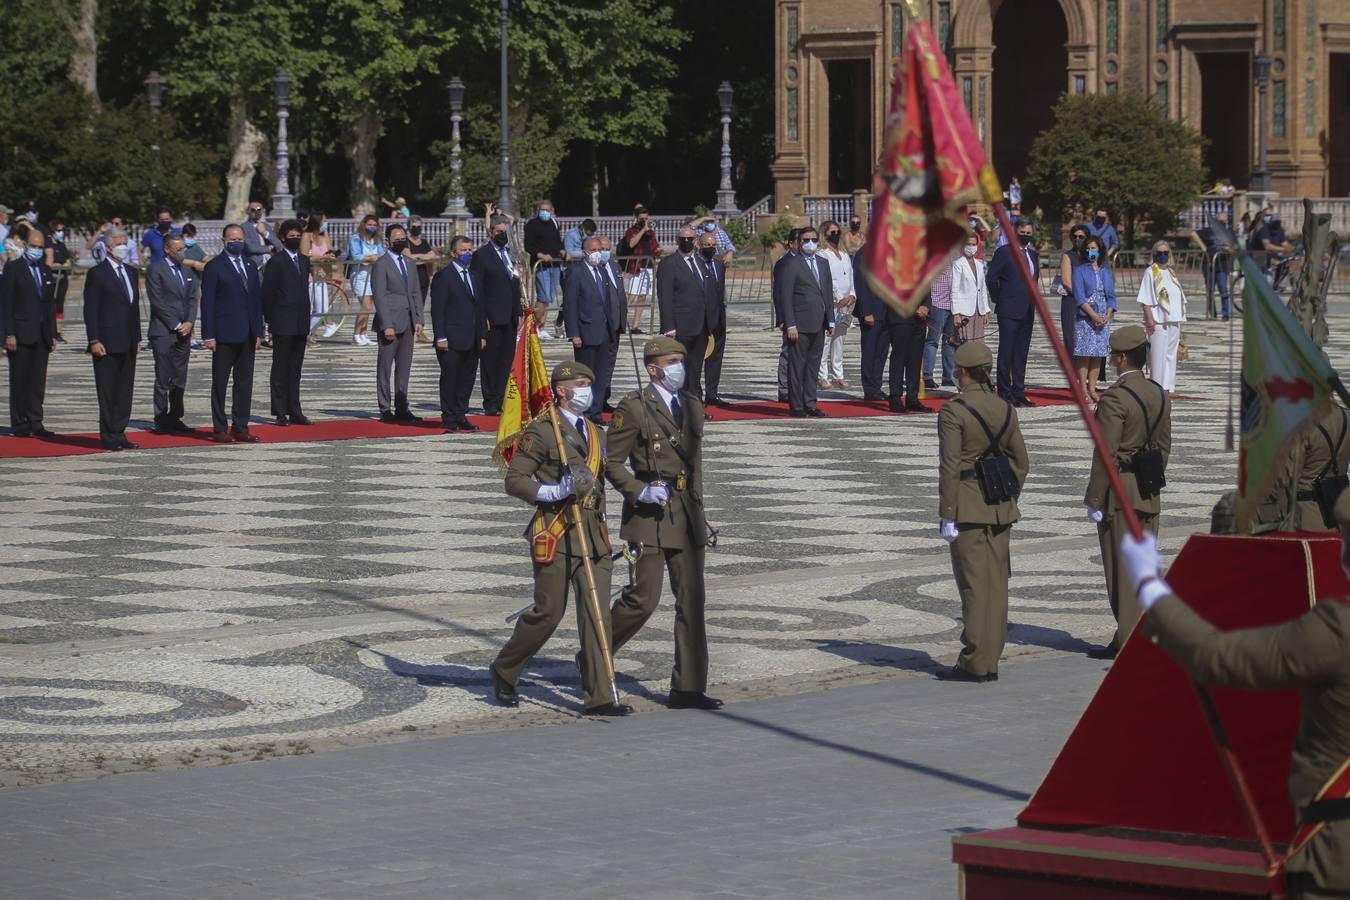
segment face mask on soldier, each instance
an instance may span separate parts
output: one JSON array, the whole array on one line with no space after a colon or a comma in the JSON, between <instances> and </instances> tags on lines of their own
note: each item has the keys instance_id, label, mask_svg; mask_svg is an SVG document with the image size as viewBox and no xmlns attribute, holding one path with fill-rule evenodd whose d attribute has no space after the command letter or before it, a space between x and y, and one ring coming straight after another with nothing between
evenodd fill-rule
<instances>
[{"instance_id":1,"label":"face mask on soldier","mask_svg":"<svg viewBox=\"0 0 1350 900\"><path fill-rule=\"evenodd\" d=\"M677 392L684 386L686 374L684 361L678 361L667 364L663 369L663 378L661 383L668 391Z\"/></svg>"},{"instance_id":2,"label":"face mask on soldier","mask_svg":"<svg viewBox=\"0 0 1350 900\"><path fill-rule=\"evenodd\" d=\"M593 391L591 385L585 385L572 388L571 395L568 399L568 407L573 413L582 414L589 410L593 399Z\"/></svg>"}]
</instances>

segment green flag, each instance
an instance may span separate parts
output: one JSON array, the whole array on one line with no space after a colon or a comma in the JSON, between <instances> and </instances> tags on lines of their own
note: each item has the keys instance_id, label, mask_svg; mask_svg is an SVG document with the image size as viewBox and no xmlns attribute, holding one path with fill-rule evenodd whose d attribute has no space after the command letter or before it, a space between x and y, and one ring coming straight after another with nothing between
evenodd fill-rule
<instances>
[{"instance_id":1,"label":"green flag","mask_svg":"<svg viewBox=\"0 0 1350 900\"><path fill-rule=\"evenodd\" d=\"M1238 532L1249 534L1255 507L1270 493L1279 467L1292 450L1294 436L1326 414L1336 374L1321 351L1315 346L1271 288L1264 275L1247 254L1241 252L1238 259L1245 275L1239 473L1234 510Z\"/></svg>"}]
</instances>

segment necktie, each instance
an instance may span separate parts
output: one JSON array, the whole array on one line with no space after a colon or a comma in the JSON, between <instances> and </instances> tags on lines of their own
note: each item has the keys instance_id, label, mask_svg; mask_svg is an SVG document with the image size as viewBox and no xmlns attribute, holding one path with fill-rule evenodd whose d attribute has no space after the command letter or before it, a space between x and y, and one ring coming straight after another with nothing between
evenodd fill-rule
<instances>
[{"instance_id":1,"label":"necktie","mask_svg":"<svg viewBox=\"0 0 1350 900\"><path fill-rule=\"evenodd\" d=\"M682 428L683 424L683 414L682 405L679 400L678 394L673 394L671 398L671 410L673 418L678 427Z\"/></svg>"},{"instance_id":2,"label":"necktie","mask_svg":"<svg viewBox=\"0 0 1350 900\"><path fill-rule=\"evenodd\" d=\"M134 302L134 293L129 279L123 266L115 266L117 273L127 295L129 303Z\"/></svg>"},{"instance_id":3,"label":"necktie","mask_svg":"<svg viewBox=\"0 0 1350 900\"><path fill-rule=\"evenodd\" d=\"M180 289L185 287L185 282L180 267L176 265L172 265L171 267L177 278L180 284Z\"/></svg>"},{"instance_id":4,"label":"necktie","mask_svg":"<svg viewBox=\"0 0 1350 900\"><path fill-rule=\"evenodd\" d=\"M589 437L585 418L581 416L577 416L574 423L577 430L581 438L583 452L588 455L589 449Z\"/></svg>"},{"instance_id":5,"label":"necktie","mask_svg":"<svg viewBox=\"0 0 1350 900\"><path fill-rule=\"evenodd\" d=\"M290 254L293 263L297 271L297 273L301 273L301 268L299 265L299 258L298 254Z\"/></svg>"},{"instance_id":6,"label":"necktie","mask_svg":"<svg viewBox=\"0 0 1350 900\"><path fill-rule=\"evenodd\" d=\"M41 271L38 264L32 264L30 267L34 278L39 298L41 298L42 292L43 292Z\"/></svg>"},{"instance_id":7,"label":"necktie","mask_svg":"<svg viewBox=\"0 0 1350 900\"><path fill-rule=\"evenodd\" d=\"M814 280L818 283L819 281L819 272L817 267L816 260L812 257L808 257L807 261L813 275Z\"/></svg>"},{"instance_id":8,"label":"necktie","mask_svg":"<svg viewBox=\"0 0 1350 900\"><path fill-rule=\"evenodd\" d=\"M232 257L232 261L238 275L246 288L248 281L241 259L237 257Z\"/></svg>"},{"instance_id":9,"label":"necktie","mask_svg":"<svg viewBox=\"0 0 1350 900\"><path fill-rule=\"evenodd\" d=\"M593 273L598 293L603 301L605 298L606 292L604 283L599 268L594 268Z\"/></svg>"},{"instance_id":10,"label":"necktie","mask_svg":"<svg viewBox=\"0 0 1350 900\"><path fill-rule=\"evenodd\" d=\"M707 277L712 278L716 278L714 264L708 260L704 260L703 265L707 273Z\"/></svg>"},{"instance_id":11,"label":"necktie","mask_svg":"<svg viewBox=\"0 0 1350 900\"><path fill-rule=\"evenodd\" d=\"M474 292L468 270L464 269L460 269L459 272L464 285L470 297L474 297Z\"/></svg>"},{"instance_id":12,"label":"necktie","mask_svg":"<svg viewBox=\"0 0 1350 900\"><path fill-rule=\"evenodd\" d=\"M404 283L405 291L408 289L408 277L405 262L401 256L395 258Z\"/></svg>"},{"instance_id":13,"label":"necktie","mask_svg":"<svg viewBox=\"0 0 1350 900\"><path fill-rule=\"evenodd\" d=\"M686 259L688 259L690 269L695 275L702 283L703 275L700 271L692 255Z\"/></svg>"},{"instance_id":14,"label":"necktie","mask_svg":"<svg viewBox=\"0 0 1350 900\"><path fill-rule=\"evenodd\" d=\"M499 249L499 255L507 271L514 277L515 271L510 259L509 254L503 249Z\"/></svg>"}]
</instances>

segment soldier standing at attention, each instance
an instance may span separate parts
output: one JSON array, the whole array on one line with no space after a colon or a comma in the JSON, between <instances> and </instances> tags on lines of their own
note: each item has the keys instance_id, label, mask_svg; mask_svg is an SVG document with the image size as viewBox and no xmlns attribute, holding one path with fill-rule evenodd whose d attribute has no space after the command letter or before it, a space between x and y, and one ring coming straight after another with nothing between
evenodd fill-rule
<instances>
[{"instance_id":1,"label":"soldier standing at attention","mask_svg":"<svg viewBox=\"0 0 1350 900\"><path fill-rule=\"evenodd\" d=\"M1282 624L1221 633L1190 609L1161 578L1161 562L1156 536L1147 532L1141 541L1126 533L1119 550L1130 588L1147 614L1140 627L1199 683L1251 689L1300 689L1300 722L1289 765L1289 793L1299 826L1290 845L1285 868L1291 900L1328 900L1350 896L1350 601L1344 598L1320 602L1297 619ZM1350 492L1342 492L1332 512L1342 534L1342 566L1350 574L1347 545L1350 541ZM1157 761L1166 765L1165 751Z\"/></svg>"},{"instance_id":2,"label":"soldier standing at attention","mask_svg":"<svg viewBox=\"0 0 1350 900\"><path fill-rule=\"evenodd\" d=\"M1116 460L1127 502L1132 505L1145 530L1157 535L1161 508L1160 491L1165 484L1165 469L1170 450L1170 406L1165 389L1145 377L1141 370L1149 351L1148 335L1140 325L1128 325L1111 333L1108 361L1118 372L1117 380L1102 393L1095 415L1107 446ZM1109 494L1107 474L1095 453L1085 499L1090 520L1097 524L1110 606L1118 624L1116 635L1109 645L1089 651L1089 657L1112 660L1135 626L1140 614L1137 599L1117 556L1121 538L1127 533L1121 500Z\"/></svg>"},{"instance_id":3,"label":"soldier standing at attention","mask_svg":"<svg viewBox=\"0 0 1350 900\"><path fill-rule=\"evenodd\" d=\"M512 635L490 667L495 699L503 706L518 706L516 685L525 666L552 636L565 613L569 588L575 593L581 649L577 659L582 681L586 716L625 716L632 712L631 706L614 702L587 599L588 586L579 541L565 511L574 498L579 499L601 611L607 620L612 568L611 546L605 524L603 473L606 465L603 431L585 419L592 400L593 372L581 363L567 362L554 367L551 380L557 401L562 435L567 445L569 468L564 470L551 420L545 415L534 420L523 432L505 478L506 492L537 507L525 535L531 540L534 580L534 605L518 619ZM604 621L605 632L610 634L610 622Z\"/></svg>"},{"instance_id":4,"label":"soldier standing at attention","mask_svg":"<svg viewBox=\"0 0 1350 900\"><path fill-rule=\"evenodd\" d=\"M659 604L665 566L676 601L674 663L668 704L670 708L718 709L723 701L706 696L708 655L705 622L704 556L709 534L703 506L701 445L704 425L703 406L699 398L681 391L685 381L685 348L679 341L662 335L647 342L643 353L651 384L623 398L612 418L608 441L608 477L624 498L621 536L637 554L634 578L611 608L615 653L640 630Z\"/></svg>"},{"instance_id":5,"label":"soldier standing at attention","mask_svg":"<svg viewBox=\"0 0 1350 900\"><path fill-rule=\"evenodd\" d=\"M1028 473L1029 460L1013 404L997 395L989 378L993 355L984 343L970 340L956 349L954 366L960 395L943 406L938 419L940 473L939 490L940 534L949 542L953 572L961 598L963 623L962 650L954 666L936 674L942 680L985 682L998 680L997 666L1006 640L1010 559L1010 528L1021 517L1015 500Z\"/></svg>"},{"instance_id":6,"label":"soldier standing at attention","mask_svg":"<svg viewBox=\"0 0 1350 900\"><path fill-rule=\"evenodd\" d=\"M1331 531L1337 527L1334 512L1336 500L1347 485L1347 470L1350 466L1350 412L1333 400L1327 413L1311 428L1304 431L1297 445L1294 464L1297 468L1297 481L1294 487L1293 519L1290 531Z\"/></svg>"}]
</instances>

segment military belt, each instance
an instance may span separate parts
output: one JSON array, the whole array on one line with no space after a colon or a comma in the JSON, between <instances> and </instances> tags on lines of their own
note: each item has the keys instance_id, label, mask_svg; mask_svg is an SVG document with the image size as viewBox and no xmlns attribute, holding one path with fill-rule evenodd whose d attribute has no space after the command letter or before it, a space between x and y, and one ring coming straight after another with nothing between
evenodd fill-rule
<instances>
[{"instance_id":1,"label":"military belt","mask_svg":"<svg viewBox=\"0 0 1350 900\"><path fill-rule=\"evenodd\" d=\"M1298 815L1299 824L1336 821L1350 819L1350 798L1335 798L1315 801L1300 809Z\"/></svg>"},{"instance_id":2,"label":"military belt","mask_svg":"<svg viewBox=\"0 0 1350 900\"><path fill-rule=\"evenodd\" d=\"M677 492L682 492L688 489L688 476L686 471L682 470L674 477L673 489ZM636 477L645 482L650 483L661 481L665 481L665 478L658 473L646 472L636 472Z\"/></svg>"},{"instance_id":3,"label":"military belt","mask_svg":"<svg viewBox=\"0 0 1350 900\"><path fill-rule=\"evenodd\" d=\"M978 475L974 469L965 469L960 471L959 475L961 481L972 481L977 479Z\"/></svg>"},{"instance_id":4,"label":"military belt","mask_svg":"<svg viewBox=\"0 0 1350 900\"><path fill-rule=\"evenodd\" d=\"M1296 494L1296 501L1317 501L1317 496L1314 491L1298 491Z\"/></svg>"}]
</instances>

